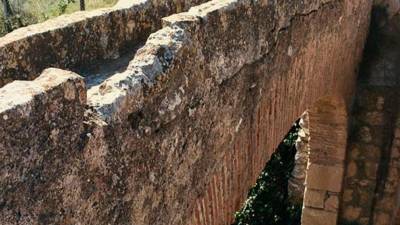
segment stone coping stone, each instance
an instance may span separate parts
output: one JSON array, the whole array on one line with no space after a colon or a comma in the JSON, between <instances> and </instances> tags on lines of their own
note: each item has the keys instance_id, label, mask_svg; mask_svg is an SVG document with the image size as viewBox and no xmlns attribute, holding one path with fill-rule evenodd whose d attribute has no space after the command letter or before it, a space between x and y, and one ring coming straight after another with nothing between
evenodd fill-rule
<instances>
[{"instance_id":1,"label":"stone coping stone","mask_svg":"<svg viewBox=\"0 0 400 225\"><path fill-rule=\"evenodd\" d=\"M198 51L190 55L201 54L209 58L197 62L207 67L211 77L220 83L236 74L244 65L252 63L268 53L269 49L267 38L273 28L269 27L267 20L257 20L256 16L251 17L252 13L260 13L261 9L267 9L271 2L267 1L235 0L213 0L191 8L188 12L171 15L163 19L164 28L150 35L146 43L137 53L126 70L109 78L96 88L91 89L88 95L88 104L95 109L102 119L109 123L127 120L129 114L143 107L144 99L144 89L150 87L162 87L162 77L176 76L178 74L171 74L171 68L178 66L185 68L185 61L191 59L182 52ZM330 2L329 0L321 0L314 3L308 8L296 7L290 8L289 12L281 12L280 17L283 22L278 24L278 30L285 29L290 21L290 17L297 14L307 14ZM245 27L238 21L224 21L224 17L231 13L241 15L241 20L253 20L250 26ZM241 31L235 33L235 40L231 40L231 44L226 42L221 35L227 35L235 28ZM218 31L219 36L213 36L213 28ZM252 31L257 31L258 36L252 35ZM206 33L208 38L203 38Z\"/></svg>"},{"instance_id":2,"label":"stone coping stone","mask_svg":"<svg viewBox=\"0 0 400 225\"><path fill-rule=\"evenodd\" d=\"M86 104L86 94L84 81L82 77L72 72L53 68L48 68L38 78L33 81L15 81L7 85L0 89L0 120L5 121L11 119L15 119L32 116L31 113L36 100L45 102L49 99L51 99L52 92L57 89L62 88L64 92L64 99L72 101L78 100L82 105Z\"/></svg>"}]
</instances>

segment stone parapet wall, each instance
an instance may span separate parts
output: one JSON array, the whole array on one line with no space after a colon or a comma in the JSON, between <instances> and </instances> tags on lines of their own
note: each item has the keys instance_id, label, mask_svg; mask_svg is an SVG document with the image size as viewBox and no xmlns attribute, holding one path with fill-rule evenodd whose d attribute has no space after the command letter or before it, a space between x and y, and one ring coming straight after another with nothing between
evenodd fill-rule
<instances>
[{"instance_id":1,"label":"stone parapet wall","mask_svg":"<svg viewBox=\"0 0 400 225\"><path fill-rule=\"evenodd\" d=\"M164 79L175 74L181 68L170 65L173 61L185 63L187 69L184 74L196 73L202 66L201 71L208 71L209 75L208 82L214 82L221 83L237 73L245 64L252 63L268 53L270 45L275 42L274 37L267 33L274 29L274 24L262 19L262 15L268 16L269 10L266 4L258 9L252 7L252 3L248 1L213 1L190 9L188 13L177 14L164 19L165 28L151 35L146 44L138 52L126 70L122 73L112 77L101 84L93 94L89 93L89 101L107 121L125 120L128 112L136 111L135 107L141 106L140 102L144 101L143 89L144 85L152 85L165 82ZM245 14L241 16L241 24L233 19L238 17L240 12L246 9L250 10ZM193 65L192 58L199 58L198 65ZM168 105L163 104L161 110L167 112ZM163 85L155 91L161 91L165 86ZM236 34L232 35L232 30L237 30Z\"/></svg>"},{"instance_id":2,"label":"stone parapet wall","mask_svg":"<svg viewBox=\"0 0 400 225\"><path fill-rule=\"evenodd\" d=\"M27 81L17 81L3 87L0 91L0 158L1 162L0 177L0 204L2 209L0 213L0 222L5 225L18 223L23 224L47 223L45 219L32 220L31 215L38 215L40 211L53 208L42 197L44 193L50 193L57 190L49 190L47 184L57 181L58 171L62 168L66 169L68 158L84 148L84 144L81 135L84 130L83 122L86 100L86 92L83 78L71 72L55 69L46 69L41 76L33 82ZM42 168L50 165L50 168ZM75 152L71 152L72 148Z\"/></svg>"},{"instance_id":3,"label":"stone parapet wall","mask_svg":"<svg viewBox=\"0 0 400 225\"><path fill-rule=\"evenodd\" d=\"M84 12L77 12L70 15L64 15L42 23L18 29L0 38L0 87L14 80L31 80L37 77L45 68L54 67L71 70L78 72L105 60L115 59L127 52L131 51L141 42L145 41L150 33L161 28L161 18L168 15L185 10L206 0L180 0L176 1L170 0L139 0L129 1L125 0L119 2L115 7Z\"/></svg>"}]
</instances>

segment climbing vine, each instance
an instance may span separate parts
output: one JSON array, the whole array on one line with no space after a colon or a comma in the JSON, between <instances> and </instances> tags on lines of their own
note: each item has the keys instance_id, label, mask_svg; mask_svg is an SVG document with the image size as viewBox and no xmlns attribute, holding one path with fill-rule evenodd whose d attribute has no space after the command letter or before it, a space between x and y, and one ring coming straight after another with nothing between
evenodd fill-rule
<instances>
[{"instance_id":1,"label":"climbing vine","mask_svg":"<svg viewBox=\"0 0 400 225\"><path fill-rule=\"evenodd\" d=\"M301 205L292 204L288 199L288 182L291 173L294 167L294 158L296 153L295 142L298 136L299 124L295 123L276 151L271 157L270 161L266 165L258 179L255 186L251 188L248 194L248 198L245 203L242 209L235 214L236 222L232 225L300 225L301 209Z\"/></svg>"}]
</instances>

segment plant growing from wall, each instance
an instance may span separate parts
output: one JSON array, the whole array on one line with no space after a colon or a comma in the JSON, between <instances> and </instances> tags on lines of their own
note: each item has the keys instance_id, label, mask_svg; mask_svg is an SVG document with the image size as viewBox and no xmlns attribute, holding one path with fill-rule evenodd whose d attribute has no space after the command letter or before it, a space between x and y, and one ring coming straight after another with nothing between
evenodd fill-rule
<instances>
[{"instance_id":1,"label":"plant growing from wall","mask_svg":"<svg viewBox=\"0 0 400 225\"><path fill-rule=\"evenodd\" d=\"M255 186L251 188L248 194L248 198L245 203L242 209L235 214L236 222L232 225L300 225L301 209L301 205L293 205L288 199L288 181L294 166L294 158L296 153L295 142L298 136L297 133L299 129L298 121L296 122L270 159L258 179Z\"/></svg>"}]
</instances>

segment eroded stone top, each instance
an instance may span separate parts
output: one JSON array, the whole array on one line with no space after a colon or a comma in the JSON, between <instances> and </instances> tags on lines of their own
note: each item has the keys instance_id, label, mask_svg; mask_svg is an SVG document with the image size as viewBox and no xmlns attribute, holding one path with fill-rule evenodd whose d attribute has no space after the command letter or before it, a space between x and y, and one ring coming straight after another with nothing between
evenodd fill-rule
<instances>
[{"instance_id":1,"label":"eroded stone top","mask_svg":"<svg viewBox=\"0 0 400 225\"><path fill-rule=\"evenodd\" d=\"M72 72L53 68L49 68L44 71L41 76L33 81L15 81L7 85L0 89L0 116L1 114L6 121L12 112L17 112L19 116L30 116L30 111L34 103L34 99L40 96L47 97L44 95L50 94L51 90L61 85L65 85L64 94L65 99L70 100L77 100L84 104L86 103L86 95L76 93L74 87L70 86L66 81L72 81L80 83L84 89L83 78L80 76Z\"/></svg>"}]
</instances>

